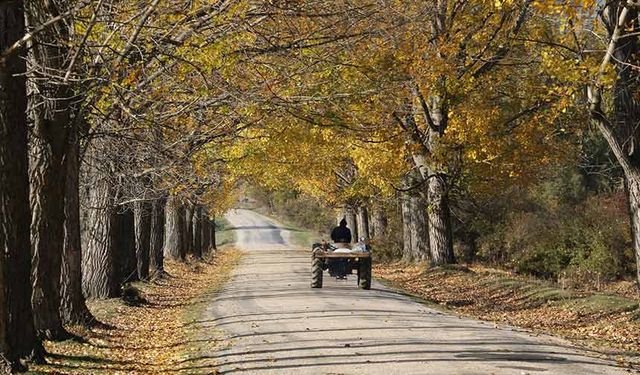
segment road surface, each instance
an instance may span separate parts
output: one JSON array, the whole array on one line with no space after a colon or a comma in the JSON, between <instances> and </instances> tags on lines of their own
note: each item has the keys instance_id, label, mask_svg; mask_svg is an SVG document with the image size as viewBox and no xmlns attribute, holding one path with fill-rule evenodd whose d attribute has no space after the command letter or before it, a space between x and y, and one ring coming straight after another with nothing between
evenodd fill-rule
<instances>
[{"instance_id":1,"label":"road surface","mask_svg":"<svg viewBox=\"0 0 640 375\"><path fill-rule=\"evenodd\" d=\"M218 363L220 373L232 374L436 374L623 374L627 371L573 349L566 343L557 339L535 337L525 332L510 328L495 328L494 324L461 318L432 309L376 282L369 291L357 289L354 274L345 281L332 279L325 273L324 289L310 289L310 249L296 249L289 242L290 232L263 216L251 211L238 209L230 212L226 217L236 229L237 245L247 253L228 285L214 299L208 309L206 318L222 331L229 343L227 347L211 355Z\"/></svg>"}]
</instances>

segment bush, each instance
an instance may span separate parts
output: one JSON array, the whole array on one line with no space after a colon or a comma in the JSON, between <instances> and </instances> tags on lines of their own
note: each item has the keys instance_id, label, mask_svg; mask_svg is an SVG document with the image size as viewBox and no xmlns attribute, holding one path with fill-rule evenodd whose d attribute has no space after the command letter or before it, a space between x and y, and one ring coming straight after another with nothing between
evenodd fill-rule
<instances>
[{"instance_id":1,"label":"bush","mask_svg":"<svg viewBox=\"0 0 640 375\"><path fill-rule=\"evenodd\" d=\"M495 263L504 263L517 272L546 278L571 277L582 278L595 276L599 280L613 280L632 274L634 261L624 196L619 193L608 197L594 196L586 199L577 205L565 203L530 212L521 212L512 214L491 234L481 238L480 254L485 260Z\"/></svg>"}]
</instances>

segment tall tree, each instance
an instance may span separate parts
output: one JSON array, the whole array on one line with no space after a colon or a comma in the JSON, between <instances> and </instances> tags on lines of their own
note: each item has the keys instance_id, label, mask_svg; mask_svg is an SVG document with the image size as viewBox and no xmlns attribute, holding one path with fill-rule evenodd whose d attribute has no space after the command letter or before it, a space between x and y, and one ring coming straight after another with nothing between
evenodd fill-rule
<instances>
[{"instance_id":1,"label":"tall tree","mask_svg":"<svg viewBox=\"0 0 640 375\"><path fill-rule=\"evenodd\" d=\"M200 205L196 205L194 209L192 228L192 237L193 235L192 245L193 247L192 252L196 258L202 258L203 251L202 244L202 231L203 227L202 224L204 217L204 208Z\"/></svg>"},{"instance_id":2,"label":"tall tree","mask_svg":"<svg viewBox=\"0 0 640 375\"><path fill-rule=\"evenodd\" d=\"M67 68L66 63L69 53L69 31L66 19L33 34L32 46L29 50L29 62L31 98L30 113L34 124L30 146L30 174L32 219L31 230L33 253L33 292L32 299L35 327L40 337L56 340L65 339L70 337L63 327L60 312L60 280L62 257L64 245L64 200L66 179L60 177L66 175L65 161L70 121L72 92L69 86L55 79ZM33 28L44 24L64 11L57 1L36 1L26 1L26 14L29 26Z\"/></svg>"},{"instance_id":3,"label":"tall tree","mask_svg":"<svg viewBox=\"0 0 640 375\"><path fill-rule=\"evenodd\" d=\"M347 226L351 231L352 237L352 241L357 241L359 233L358 232L358 228L357 224L356 213L353 207L353 206L348 205L350 206L345 207L343 213L343 217L345 218L347 222Z\"/></svg>"},{"instance_id":4,"label":"tall tree","mask_svg":"<svg viewBox=\"0 0 640 375\"><path fill-rule=\"evenodd\" d=\"M164 198L154 199L152 203L150 237L150 272L154 278L160 276L164 273L164 256L163 251L164 245L165 223L165 213L166 199Z\"/></svg>"},{"instance_id":5,"label":"tall tree","mask_svg":"<svg viewBox=\"0 0 640 375\"><path fill-rule=\"evenodd\" d=\"M113 184L109 171L98 169L99 165L95 162L90 173L92 181L88 196L88 206L87 221L84 242L85 248L82 254L82 275L83 291L86 297L100 299L117 297L120 292L115 261L117 243L112 234L115 230L115 218L113 204L115 197ZM91 152L99 152L99 149L95 149ZM94 141L94 148L97 146Z\"/></svg>"},{"instance_id":6,"label":"tall tree","mask_svg":"<svg viewBox=\"0 0 640 375\"><path fill-rule=\"evenodd\" d=\"M121 284L138 280L138 276L136 252L136 242L135 225L134 210L128 205L120 205L114 209L114 216L115 229L112 233L113 241L116 245L115 252L115 262L118 284L119 288Z\"/></svg>"},{"instance_id":7,"label":"tall tree","mask_svg":"<svg viewBox=\"0 0 640 375\"><path fill-rule=\"evenodd\" d=\"M210 221L209 229L210 231L210 236L209 234L211 245L211 250L217 250L216 229L216 225L215 216L213 216L209 219Z\"/></svg>"},{"instance_id":8,"label":"tall tree","mask_svg":"<svg viewBox=\"0 0 640 375\"><path fill-rule=\"evenodd\" d=\"M358 231L359 237L363 237L369 239L370 237L369 218L369 214L366 205L362 205L357 208L357 221Z\"/></svg>"},{"instance_id":9,"label":"tall tree","mask_svg":"<svg viewBox=\"0 0 640 375\"><path fill-rule=\"evenodd\" d=\"M193 244L194 236L193 232L194 226L193 224L194 220L195 206L192 202L187 202L184 207L184 233L183 231L185 237L184 246L186 246L186 252L194 254L194 242Z\"/></svg>"},{"instance_id":10,"label":"tall tree","mask_svg":"<svg viewBox=\"0 0 640 375\"><path fill-rule=\"evenodd\" d=\"M39 345L32 322L30 270L30 237L29 233L30 215L29 207L27 127L26 109L27 105L24 54L21 50L7 52L9 48L25 34L23 1L5 1L0 4L0 72L0 356L16 364L19 358L28 356ZM6 363L0 363L0 372L7 370Z\"/></svg>"},{"instance_id":11,"label":"tall tree","mask_svg":"<svg viewBox=\"0 0 640 375\"><path fill-rule=\"evenodd\" d=\"M85 324L94 321L93 317L86 304L82 289L82 258L80 222L80 198L79 194L80 144L77 129L78 118L73 123L73 127L70 131L66 165L65 212L64 229L64 244L61 273L61 316L65 324Z\"/></svg>"},{"instance_id":12,"label":"tall tree","mask_svg":"<svg viewBox=\"0 0 640 375\"><path fill-rule=\"evenodd\" d=\"M172 196L168 198L165 213L166 219L165 223L164 248L164 255L171 259L185 259L184 252L185 247L184 242L184 211L179 198Z\"/></svg>"},{"instance_id":13,"label":"tall tree","mask_svg":"<svg viewBox=\"0 0 640 375\"><path fill-rule=\"evenodd\" d=\"M424 198L419 190L410 196L410 217L411 255L412 261L422 262L430 260L427 212L427 205Z\"/></svg>"},{"instance_id":14,"label":"tall tree","mask_svg":"<svg viewBox=\"0 0 640 375\"><path fill-rule=\"evenodd\" d=\"M636 123L640 117L640 73L638 69L640 65L640 21L637 5L627 1L615 0L605 3L601 13L601 19L607 31L609 42L596 79L596 83L589 88L589 100L591 117L609 145L625 175L633 242L637 263L640 265L640 151L637 147L640 143L640 132ZM606 84L604 79L610 66L615 69L615 77L612 89L613 103L612 107L608 112L603 102ZM640 283L640 266L637 269L637 278Z\"/></svg>"},{"instance_id":15,"label":"tall tree","mask_svg":"<svg viewBox=\"0 0 640 375\"><path fill-rule=\"evenodd\" d=\"M139 201L135 203L134 211L135 217L135 243L137 263L137 268L138 278L141 280L147 280L149 276L150 250L150 244L152 212L151 202L145 201Z\"/></svg>"},{"instance_id":16,"label":"tall tree","mask_svg":"<svg viewBox=\"0 0 640 375\"><path fill-rule=\"evenodd\" d=\"M205 255L210 251L212 246L211 243L211 230L210 226L212 225L210 220L206 211L204 211L202 216L201 231L201 245L202 251Z\"/></svg>"},{"instance_id":17,"label":"tall tree","mask_svg":"<svg viewBox=\"0 0 640 375\"><path fill-rule=\"evenodd\" d=\"M401 192L400 195L401 215L402 221L402 232L403 236L402 247L402 260L406 262L412 261L413 252L412 239L412 225L411 221L412 217L411 208L412 210L411 200L411 196L409 192Z\"/></svg>"},{"instance_id":18,"label":"tall tree","mask_svg":"<svg viewBox=\"0 0 640 375\"><path fill-rule=\"evenodd\" d=\"M385 211L381 205L374 205L373 210L372 219L373 237L377 240L384 240L387 235L387 231L388 221Z\"/></svg>"}]
</instances>

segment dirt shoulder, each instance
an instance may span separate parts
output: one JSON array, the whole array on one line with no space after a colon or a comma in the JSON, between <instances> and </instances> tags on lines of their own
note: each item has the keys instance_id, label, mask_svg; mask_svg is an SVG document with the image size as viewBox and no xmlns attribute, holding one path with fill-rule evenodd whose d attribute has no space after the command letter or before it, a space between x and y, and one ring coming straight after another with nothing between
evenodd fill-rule
<instances>
[{"instance_id":1,"label":"dirt shoulder","mask_svg":"<svg viewBox=\"0 0 640 375\"><path fill-rule=\"evenodd\" d=\"M89 302L89 307L98 319L113 328L95 328L91 329L73 328L72 331L85 339L85 343L69 341L59 343L47 342L45 346L49 354L47 358L48 364L43 366L31 366L31 371L38 373L72 374L155 373L192 373L192 367L209 368L208 373L216 373L212 363L199 356L202 351L211 349L223 344L213 337L213 332L203 338L201 334L203 328L196 319L209 303L212 296L224 285L241 256L239 251L229 248L218 252L215 257L203 261L183 263L177 262L167 262L165 269L170 276L148 283L137 283L136 287L140 289L148 302L140 306L128 306L119 299Z\"/></svg>"},{"instance_id":2,"label":"dirt shoulder","mask_svg":"<svg viewBox=\"0 0 640 375\"><path fill-rule=\"evenodd\" d=\"M458 314L483 320L525 328L537 333L556 335L570 340L580 346L592 349L625 364L640 365L640 319L638 299L623 295L590 293L585 291L563 289L556 285L513 275L503 271L480 267L459 267L427 269L425 265L409 265L402 263L379 263L374 265L374 276L394 286Z\"/></svg>"}]
</instances>

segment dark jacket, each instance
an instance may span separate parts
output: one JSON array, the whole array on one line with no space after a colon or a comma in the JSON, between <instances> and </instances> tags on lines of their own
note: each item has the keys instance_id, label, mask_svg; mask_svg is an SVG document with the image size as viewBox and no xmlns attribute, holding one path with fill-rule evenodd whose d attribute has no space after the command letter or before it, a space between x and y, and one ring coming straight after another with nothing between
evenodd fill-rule
<instances>
[{"instance_id":1,"label":"dark jacket","mask_svg":"<svg viewBox=\"0 0 640 375\"><path fill-rule=\"evenodd\" d=\"M331 236L332 241L338 243L351 243L352 238L350 229L348 227L344 226L340 225L342 226L335 227L332 231Z\"/></svg>"}]
</instances>

